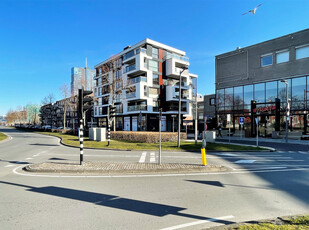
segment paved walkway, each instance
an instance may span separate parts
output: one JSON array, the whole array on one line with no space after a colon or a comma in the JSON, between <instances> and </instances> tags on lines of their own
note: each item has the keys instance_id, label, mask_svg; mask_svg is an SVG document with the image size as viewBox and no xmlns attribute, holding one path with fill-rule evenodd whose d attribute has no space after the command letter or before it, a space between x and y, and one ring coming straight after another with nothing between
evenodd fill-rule
<instances>
[{"instance_id":1,"label":"paved walkway","mask_svg":"<svg viewBox=\"0 0 309 230\"><path fill-rule=\"evenodd\" d=\"M204 172L225 171L229 170L227 168L219 165L209 165L205 166L198 164L181 164L175 163L167 164L145 163L136 163L128 162L116 163L94 162L85 162L81 165L77 162L69 162L63 163L50 162L46 163L42 163L29 165L23 169L28 172L43 173L68 173L99 174L131 174L160 173L185 173Z\"/></svg>"},{"instance_id":2,"label":"paved walkway","mask_svg":"<svg viewBox=\"0 0 309 230\"><path fill-rule=\"evenodd\" d=\"M260 142L277 143L286 143L285 137L284 139L275 139L259 137L258 140ZM309 145L309 140L300 140L290 139L289 138L288 143L293 144ZM256 138L248 138L242 137L244 138L237 137L233 137L234 136L230 137L231 142L232 141L236 140L237 141L247 141L256 142ZM229 140L229 137L227 136L223 136L223 138L219 137L217 137L216 141L227 140Z\"/></svg>"}]
</instances>

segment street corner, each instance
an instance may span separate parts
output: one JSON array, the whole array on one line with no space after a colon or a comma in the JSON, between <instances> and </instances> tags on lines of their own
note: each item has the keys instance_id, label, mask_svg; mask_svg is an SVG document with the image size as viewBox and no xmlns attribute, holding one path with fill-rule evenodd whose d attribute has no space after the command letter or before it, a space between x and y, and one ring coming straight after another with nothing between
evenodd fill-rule
<instances>
[{"instance_id":1,"label":"street corner","mask_svg":"<svg viewBox=\"0 0 309 230\"><path fill-rule=\"evenodd\" d=\"M69 175L84 175L113 176L120 175L118 176L135 175L150 175L181 174L204 173L221 172L225 172L231 170L225 166L217 165L211 165L211 164L204 166L200 164L186 164L170 163L166 164L144 163L137 163L119 162L115 163L97 162L84 162L81 164L78 162L67 162L63 163L55 162L44 162L46 163L31 164L17 170L20 172L23 172L27 174L39 174L41 173L46 174Z\"/></svg>"}]
</instances>

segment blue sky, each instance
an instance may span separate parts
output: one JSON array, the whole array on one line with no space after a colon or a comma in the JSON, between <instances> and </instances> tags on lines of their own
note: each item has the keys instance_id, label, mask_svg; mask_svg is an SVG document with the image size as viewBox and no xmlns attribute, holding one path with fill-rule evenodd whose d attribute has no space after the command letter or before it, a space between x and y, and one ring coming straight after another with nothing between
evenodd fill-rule
<instances>
[{"instance_id":1,"label":"blue sky","mask_svg":"<svg viewBox=\"0 0 309 230\"><path fill-rule=\"evenodd\" d=\"M301 30L309 28L309 22L308 18L309 0L175 0L150 0L86 1L76 0L67 1L47 0L1 0L0 5L0 115L5 114L10 108L14 109L18 106L24 106L28 103L40 103L44 97L51 93L55 95L57 100L62 99L58 88L65 83L70 84L70 69L74 66L84 66L85 58L88 57L88 66L92 67L110 56L119 52L126 46L135 44L146 37L185 51L190 59L190 72L198 74L198 92L202 94L214 93L215 71L214 55L234 50L238 46L243 47ZM242 17L242 13L252 9L260 3L264 3L257 11L255 15L249 14Z\"/></svg>"}]
</instances>

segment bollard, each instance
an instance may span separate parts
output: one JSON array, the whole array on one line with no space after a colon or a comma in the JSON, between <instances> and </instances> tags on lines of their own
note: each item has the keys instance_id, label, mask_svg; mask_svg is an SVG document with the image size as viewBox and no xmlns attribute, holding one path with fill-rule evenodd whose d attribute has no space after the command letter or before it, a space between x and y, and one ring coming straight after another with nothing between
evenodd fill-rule
<instances>
[{"instance_id":1,"label":"bollard","mask_svg":"<svg viewBox=\"0 0 309 230\"><path fill-rule=\"evenodd\" d=\"M202 162L202 163L205 167L207 164L206 153L206 149L205 148L201 148Z\"/></svg>"},{"instance_id":2,"label":"bollard","mask_svg":"<svg viewBox=\"0 0 309 230\"><path fill-rule=\"evenodd\" d=\"M206 152L206 139L203 139L202 142L201 154L202 156L202 163L205 167L207 165Z\"/></svg>"}]
</instances>

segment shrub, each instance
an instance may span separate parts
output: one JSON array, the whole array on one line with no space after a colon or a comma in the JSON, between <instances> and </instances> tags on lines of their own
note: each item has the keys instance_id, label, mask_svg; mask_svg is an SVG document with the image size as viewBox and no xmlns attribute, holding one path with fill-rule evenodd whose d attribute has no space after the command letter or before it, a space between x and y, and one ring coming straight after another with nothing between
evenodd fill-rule
<instances>
[{"instance_id":1,"label":"shrub","mask_svg":"<svg viewBox=\"0 0 309 230\"><path fill-rule=\"evenodd\" d=\"M111 132L111 138L117 140L123 140L135 142L150 143L158 143L159 141L159 132L142 132L122 131L118 131L114 132ZM164 142L176 142L177 140L178 133L176 132L161 132L161 141ZM186 134L181 132L180 136L181 140L186 138Z\"/></svg>"}]
</instances>

